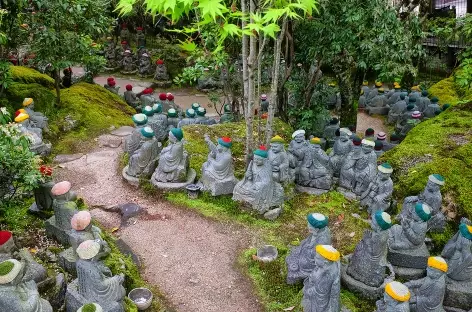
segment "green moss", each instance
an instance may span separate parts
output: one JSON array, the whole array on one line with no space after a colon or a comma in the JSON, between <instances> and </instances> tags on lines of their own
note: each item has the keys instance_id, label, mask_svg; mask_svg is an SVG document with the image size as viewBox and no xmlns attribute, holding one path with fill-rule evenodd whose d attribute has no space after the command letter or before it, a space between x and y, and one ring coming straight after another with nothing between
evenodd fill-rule
<instances>
[{"instance_id":1,"label":"green moss","mask_svg":"<svg viewBox=\"0 0 472 312\"><path fill-rule=\"evenodd\" d=\"M95 304L91 303L89 303L82 306L82 312L94 312L96 311L96 307Z\"/></svg>"},{"instance_id":2,"label":"green moss","mask_svg":"<svg viewBox=\"0 0 472 312\"><path fill-rule=\"evenodd\" d=\"M45 74L41 74L41 73L31 68L20 66L10 66L10 71L12 75L12 79L16 82L20 82L26 84L32 84L34 83L39 84L49 89L54 89L55 85L54 79L49 76Z\"/></svg>"},{"instance_id":3,"label":"green moss","mask_svg":"<svg viewBox=\"0 0 472 312\"><path fill-rule=\"evenodd\" d=\"M429 90L431 96L437 96L441 103L447 103L454 104L459 100L459 96L456 90L456 86L454 82L454 77L452 76L442 80L432 86Z\"/></svg>"},{"instance_id":4,"label":"green moss","mask_svg":"<svg viewBox=\"0 0 472 312\"><path fill-rule=\"evenodd\" d=\"M231 137L233 142L232 151L235 169L235 175L239 178L244 175L245 167L245 148L246 126L244 122L236 122L232 123L218 124L213 126L195 125L185 126L183 129L186 142L185 147L190 157L190 167L194 168L197 172L198 178L201 173L202 164L206 161L209 151L208 147L204 140L204 134L208 134L213 141L220 137L225 136ZM274 124L274 135L278 134L285 139L288 144L290 141L293 130L290 126L279 119L275 117ZM257 120L254 123L254 130L255 142L259 141L257 133ZM263 121L263 129L265 129L265 121Z\"/></svg>"},{"instance_id":5,"label":"green moss","mask_svg":"<svg viewBox=\"0 0 472 312\"><path fill-rule=\"evenodd\" d=\"M16 235L20 235L25 232L30 228L43 228L43 221L35 217L28 213L28 209L34 201L34 198L26 198L18 201L11 202L7 205L0 205L0 229L6 229L13 232L15 236Z\"/></svg>"},{"instance_id":6,"label":"green moss","mask_svg":"<svg viewBox=\"0 0 472 312\"><path fill-rule=\"evenodd\" d=\"M9 273L10 273L14 266L14 263L10 261L5 261L1 263L0 264L0 276L3 276L8 274Z\"/></svg>"},{"instance_id":7,"label":"green moss","mask_svg":"<svg viewBox=\"0 0 472 312\"><path fill-rule=\"evenodd\" d=\"M54 105L56 97L54 92L40 84L36 83L28 83L18 82L12 84L6 91L6 95L12 111L22 108L22 103L25 97L29 97L33 98L35 105L34 109L45 114L47 116L53 116L55 113Z\"/></svg>"}]
</instances>

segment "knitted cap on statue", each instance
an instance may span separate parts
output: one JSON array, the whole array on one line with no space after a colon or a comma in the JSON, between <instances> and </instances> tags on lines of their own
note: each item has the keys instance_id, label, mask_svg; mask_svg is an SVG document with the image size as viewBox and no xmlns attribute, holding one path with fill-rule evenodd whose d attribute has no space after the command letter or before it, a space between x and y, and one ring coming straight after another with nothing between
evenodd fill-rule
<instances>
[{"instance_id":1,"label":"knitted cap on statue","mask_svg":"<svg viewBox=\"0 0 472 312\"><path fill-rule=\"evenodd\" d=\"M232 146L232 142L231 138L227 137L222 137L218 139L218 144L227 148L231 148Z\"/></svg>"},{"instance_id":2,"label":"knitted cap on statue","mask_svg":"<svg viewBox=\"0 0 472 312\"><path fill-rule=\"evenodd\" d=\"M283 143L281 144L285 143L284 139L278 135L274 136L270 141L270 143Z\"/></svg>"},{"instance_id":3,"label":"knitted cap on statue","mask_svg":"<svg viewBox=\"0 0 472 312\"><path fill-rule=\"evenodd\" d=\"M97 242L93 240L88 240L83 242L78 246L76 251L80 259L87 260L91 259L97 255L99 255L98 254L100 250L100 244Z\"/></svg>"},{"instance_id":4,"label":"knitted cap on statue","mask_svg":"<svg viewBox=\"0 0 472 312\"><path fill-rule=\"evenodd\" d=\"M409 300L410 298L410 293L408 287L407 287L401 283L396 281L395 281L388 283L385 288L385 292L392 298L400 302L405 302Z\"/></svg>"},{"instance_id":5,"label":"knitted cap on statue","mask_svg":"<svg viewBox=\"0 0 472 312\"><path fill-rule=\"evenodd\" d=\"M321 255L324 258L332 262L339 261L340 257L340 254L333 246L329 245L317 245L315 248L317 253Z\"/></svg>"},{"instance_id":6,"label":"knitted cap on statue","mask_svg":"<svg viewBox=\"0 0 472 312\"><path fill-rule=\"evenodd\" d=\"M263 145L261 145L255 152L254 150L254 155L264 158L267 158L268 156L267 148Z\"/></svg>"},{"instance_id":7,"label":"knitted cap on statue","mask_svg":"<svg viewBox=\"0 0 472 312\"><path fill-rule=\"evenodd\" d=\"M312 227L320 229L326 227L328 224L328 218L322 214L320 213L312 213L308 215L307 216L307 220L308 222Z\"/></svg>"},{"instance_id":8,"label":"knitted cap on statue","mask_svg":"<svg viewBox=\"0 0 472 312\"><path fill-rule=\"evenodd\" d=\"M63 195L70 191L71 187L71 183L68 181L61 181L63 182L59 182L54 185L51 190L51 194L54 196L58 196Z\"/></svg>"},{"instance_id":9,"label":"knitted cap on statue","mask_svg":"<svg viewBox=\"0 0 472 312\"><path fill-rule=\"evenodd\" d=\"M374 214L374 216L375 220L382 230L388 230L392 225L391 216L387 213L380 210Z\"/></svg>"},{"instance_id":10,"label":"knitted cap on statue","mask_svg":"<svg viewBox=\"0 0 472 312\"><path fill-rule=\"evenodd\" d=\"M91 222L91 214L87 211L80 211L74 215L71 220L71 226L74 230L81 231L85 229Z\"/></svg>"},{"instance_id":11,"label":"knitted cap on statue","mask_svg":"<svg viewBox=\"0 0 472 312\"><path fill-rule=\"evenodd\" d=\"M448 267L447 263L444 258L440 257L429 257L428 260L427 264L428 266L439 270L443 272L447 272L448 271Z\"/></svg>"}]
</instances>

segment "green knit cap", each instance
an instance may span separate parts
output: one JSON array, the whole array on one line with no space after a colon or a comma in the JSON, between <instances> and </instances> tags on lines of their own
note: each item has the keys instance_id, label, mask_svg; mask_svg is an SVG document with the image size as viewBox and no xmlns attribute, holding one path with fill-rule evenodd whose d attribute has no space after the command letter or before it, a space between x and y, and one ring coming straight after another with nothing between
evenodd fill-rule
<instances>
[{"instance_id":1,"label":"green knit cap","mask_svg":"<svg viewBox=\"0 0 472 312\"><path fill-rule=\"evenodd\" d=\"M152 107L150 106L146 106L146 108L145 106L143 110L142 110L145 115L148 116L152 116L154 113L154 111Z\"/></svg>"},{"instance_id":2,"label":"green knit cap","mask_svg":"<svg viewBox=\"0 0 472 312\"><path fill-rule=\"evenodd\" d=\"M375 214L374 216L377 223L383 231L384 230L388 230L392 225L391 216L387 213L380 210L378 210Z\"/></svg>"},{"instance_id":3,"label":"green knit cap","mask_svg":"<svg viewBox=\"0 0 472 312\"><path fill-rule=\"evenodd\" d=\"M285 143L284 139L278 135L274 136L270 141L270 143L283 143L281 144Z\"/></svg>"},{"instance_id":4,"label":"green knit cap","mask_svg":"<svg viewBox=\"0 0 472 312\"><path fill-rule=\"evenodd\" d=\"M268 153L266 147L262 145L255 151L254 150L254 155L255 155L259 156L263 158L267 158L268 157Z\"/></svg>"},{"instance_id":5,"label":"green knit cap","mask_svg":"<svg viewBox=\"0 0 472 312\"><path fill-rule=\"evenodd\" d=\"M195 110L190 108L191 109L187 109L186 112L186 116L191 118L195 117Z\"/></svg>"},{"instance_id":6,"label":"green knit cap","mask_svg":"<svg viewBox=\"0 0 472 312\"><path fill-rule=\"evenodd\" d=\"M312 227L320 229L326 227L328 224L328 218L322 214L318 213L312 213L307 215L307 220L308 222Z\"/></svg>"},{"instance_id":7,"label":"green knit cap","mask_svg":"<svg viewBox=\"0 0 472 312\"><path fill-rule=\"evenodd\" d=\"M196 114L199 116L205 116L206 112L206 109L202 107L198 107L197 111L196 109Z\"/></svg>"},{"instance_id":8,"label":"green knit cap","mask_svg":"<svg viewBox=\"0 0 472 312\"><path fill-rule=\"evenodd\" d=\"M472 227L467 225L468 224L462 223L459 226L459 230L462 236L468 239L468 240L472 240Z\"/></svg>"},{"instance_id":9,"label":"green knit cap","mask_svg":"<svg viewBox=\"0 0 472 312\"><path fill-rule=\"evenodd\" d=\"M222 138L218 138L218 144L227 148L231 148L232 146L232 142L231 138L227 137L220 137Z\"/></svg>"},{"instance_id":10,"label":"green knit cap","mask_svg":"<svg viewBox=\"0 0 472 312\"><path fill-rule=\"evenodd\" d=\"M182 129L178 128L172 128L170 131L174 136L175 137L180 141L183 139L183 133Z\"/></svg>"},{"instance_id":11,"label":"green knit cap","mask_svg":"<svg viewBox=\"0 0 472 312\"><path fill-rule=\"evenodd\" d=\"M176 115L178 115L176 110L174 108L170 108L167 113L167 116L173 118L178 116Z\"/></svg>"},{"instance_id":12,"label":"green knit cap","mask_svg":"<svg viewBox=\"0 0 472 312\"><path fill-rule=\"evenodd\" d=\"M436 97L433 97L431 100L431 102L436 103L440 100Z\"/></svg>"},{"instance_id":13,"label":"green knit cap","mask_svg":"<svg viewBox=\"0 0 472 312\"><path fill-rule=\"evenodd\" d=\"M141 129L141 133L144 137L151 138L154 136L154 132L152 128L147 126L148 127L144 127Z\"/></svg>"},{"instance_id":14,"label":"green knit cap","mask_svg":"<svg viewBox=\"0 0 472 312\"><path fill-rule=\"evenodd\" d=\"M415 206L415 211L417 214L422 220L426 222L427 221L431 218L431 211L430 207L426 204L425 203L417 202Z\"/></svg>"},{"instance_id":15,"label":"green knit cap","mask_svg":"<svg viewBox=\"0 0 472 312\"><path fill-rule=\"evenodd\" d=\"M200 106L201 105L197 102L195 102L191 104L191 108L195 110L197 110Z\"/></svg>"},{"instance_id":16,"label":"green knit cap","mask_svg":"<svg viewBox=\"0 0 472 312\"><path fill-rule=\"evenodd\" d=\"M422 92L422 96L426 96L425 97L429 95L427 94L429 94L427 90L423 90Z\"/></svg>"},{"instance_id":17,"label":"green knit cap","mask_svg":"<svg viewBox=\"0 0 472 312\"><path fill-rule=\"evenodd\" d=\"M134 114L132 118L133 122L137 125L142 125L146 124L148 119L146 115L144 114Z\"/></svg>"},{"instance_id":18,"label":"green knit cap","mask_svg":"<svg viewBox=\"0 0 472 312\"><path fill-rule=\"evenodd\" d=\"M224 112L227 113L231 112L231 108L229 104L225 104L224 107Z\"/></svg>"},{"instance_id":19,"label":"green knit cap","mask_svg":"<svg viewBox=\"0 0 472 312\"><path fill-rule=\"evenodd\" d=\"M162 105L158 103L156 103L153 105L153 109L154 113L161 113L162 111Z\"/></svg>"},{"instance_id":20,"label":"green knit cap","mask_svg":"<svg viewBox=\"0 0 472 312\"><path fill-rule=\"evenodd\" d=\"M416 98L414 97L409 97L409 103L416 103Z\"/></svg>"}]
</instances>

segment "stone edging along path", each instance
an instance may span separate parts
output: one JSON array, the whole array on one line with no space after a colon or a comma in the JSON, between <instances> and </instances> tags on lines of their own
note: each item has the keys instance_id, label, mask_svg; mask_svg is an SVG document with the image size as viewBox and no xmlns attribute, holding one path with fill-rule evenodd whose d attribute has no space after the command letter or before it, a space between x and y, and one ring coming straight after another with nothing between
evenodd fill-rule
<instances>
[{"instance_id":1,"label":"stone edging along path","mask_svg":"<svg viewBox=\"0 0 472 312\"><path fill-rule=\"evenodd\" d=\"M177 311L186 312L220 311L233 312L242 311L253 312L262 311L261 305L253 294L252 284L235 267L241 249L249 248L256 238L239 226L233 226L206 219L194 212L178 208L163 200L153 200L145 198L139 190L125 183L118 171L120 151L119 136L108 135L98 138L100 147L87 154L74 156L62 163L57 171L59 179L70 180L74 189L85 201L89 207L110 207L126 203L134 203L144 208L146 213L140 216L128 220L128 224L115 233L123 242L127 244L140 259L144 269L141 273L149 283L158 287ZM121 222L119 214L103 209L91 209L92 216L108 229L119 227Z\"/></svg>"}]
</instances>

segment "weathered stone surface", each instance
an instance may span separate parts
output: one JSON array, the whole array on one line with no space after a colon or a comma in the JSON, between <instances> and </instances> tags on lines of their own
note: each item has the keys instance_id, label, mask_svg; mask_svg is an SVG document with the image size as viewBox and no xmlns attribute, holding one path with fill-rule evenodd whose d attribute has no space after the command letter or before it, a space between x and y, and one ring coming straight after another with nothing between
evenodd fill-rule
<instances>
[{"instance_id":1,"label":"weathered stone surface","mask_svg":"<svg viewBox=\"0 0 472 312\"><path fill-rule=\"evenodd\" d=\"M57 217L53 216L51 218L46 221L45 222L46 235L54 238L64 245L67 246L69 245L69 236L70 230L65 230L61 228L56 225L56 218Z\"/></svg>"},{"instance_id":2,"label":"weathered stone surface","mask_svg":"<svg viewBox=\"0 0 472 312\"><path fill-rule=\"evenodd\" d=\"M330 191L328 190L320 189L308 187L303 186L299 185L296 185L295 189L296 191L305 193L315 195L321 195L326 193Z\"/></svg>"},{"instance_id":3,"label":"weathered stone surface","mask_svg":"<svg viewBox=\"0 0 472 312\"><path fill-rule=\"evenodd\" d=\"M127 126L123 126L117 129L112 131L111 134L115 136L124 137L130 135L132 135L131 134L135 128L133 127ZM138 92L139 92L137 89L135 90Z\"/></svg>"},{"instance_id":4,"label":"weathered stone surface","mask_svg":"<svg viewBox=\"0 0 472 312\"><path fill-rule=\"evenodd\" d=\"M60 253L58 259L58 263L60 267L61 267L67 272L71 274L76 275L76 261L77 257L74 252L72 248L68 248Z\"/></svg>"},{"instance_id":5,"label":"weathered stone surface","mask_svg":"<svg viewBox=\"0 0 472 312\"><path fill-rule=\"evenodd\" d=\"M393 266L393 269L395 273L396 278L400 279L409 280L415 280L423 277L427 274L425 269L405 268L406 267Z\"/></svg>"},{"instance_id":6,"label":"weathered stone surface","mask_svg":"<svg viewBox=\"0 0 472 312\"><path fill-rule=\"evenodd\" d=\"M89 301L79 294L78 289L78 281L77 279L68 284L65 298L66 304L66 311L70 312L77 311L80 307L89 302ZM124 307L116 302L114 303L110 303L109 306L101 305L103 312L124 312Z\"/></svg>"},{"instance_id":7,"label":"weathered stone surface","mask_svg":"<svg viewBox=\"0 0 472 312\"><path fill-rule=\"evenodd\" d=\"M357 195L350 191L342 187L338 187L337 190L339 193L343 194L344 197L349 200L355 200L360 198Z\"/></svg>"},{"instance_id":8,"label":"weathered stone surface","mask_svg":"<svg viewBox=\"0 0 472 312\"><path fill-rule=\"evenodd\" d=\"M392 265L397 266L408 268L420 269L424 270L427 266L427 261L429 256L429 252L427 249L425 243L421 247L413 250L393 250L389 248L388 257L387 255L388 260Z\"/></svg>"},{"instance_id":9,"label":"weathered stone surface","mask_svg":"<svg viewBox=\"0 0 472 312\"><path fill-rule=\"evenodd\" d=\"M269 220L273 221L279 217L282 212L282 208L278 207L280 208L277 208L270 210L265 213L264 214L264 218Z\"/></svg>"},{"instance_id":10,"label":"weathered stone surface","mask_svg":"<svg viewBox=\"0 0 472 312\"><path fill-rule=\"evenodd\" d=\"M84 154L80 153L76 153L78 154L60 154L56 156L55 157L53 161L56 163L60 164L70 162L78 159L84 156Z\"/></svg>"},{"instance_id":11,"label":"weathered stone surface","mask_svg":"<svg viewBox=\"0 0 472 312\"><path fill-rule=\"evenodd\" d=\"M98 141L99 147L108 147L115 148L119 147L122 143L122 138L117 136L111 135L102 135L98 137Z\"/></svg>"},{"instance_id":12,"label":"weathered stone surface","mask_svg":"<svg viewBox=\"0 0 472 312\"><path fill-rule=\"evenodd\" d=\"M351 291L358 294L363 297L367 299L374 300L381 298L385 289L382 286L378 287L373 287L356 280L350 276L346 272L348 266L344 263L341 267L341 276L342 284Z\"/></svg>"},{"instance_id":13,"label":"weathered stone surface","mask_svg":"<svg viewBox=\"0 0 472 312\"><path fill-rule=\"evenodd\" d=\"M472 307L472 282L459 282L446 278L446 293L444 301L444 306L453 307L457 309L461 309L467 311Z\"/></svg>"},{"instance_id":14,"label":"weathered stone surface","mask_svg":"<svg viewBox=\"0 0 472 312\"><path fill-rule=\"evenodd\" d=\"M183 190L187 186L190 184L194 183L194 181L196 177L196 172L194 169L190 168L187 175L186 181L181 183L163 182L159 182L155 179L151 177L151 183L156 187L163 190ZM152 176L154 177L156 173Z\"/></svg>"},{"instance_id":15,"label":"weathered stone surface","mask_svg":"<svg viewBox=\"0 0 472 312\"><path fill-rule=\"evenodd\" d=\"M127 221L129 218L134 217L144 212L144 209L140 206L134 203L127 203L116 206L116 208L119 209L119 210L122 217L122 221Z\"/></svg>"},{"instance_id":16,"label":"weathered stone surface","mask_svg":"<svg viewBox=\"0 0 472 312\"><path fill-rule=\"evenodd\" d=\"M139 178L134 177L127 174L128 169L128 165L123 168L122 173L123 179L127 181L130 185L137 187L139 187Z\"/></svg>"}]
</instances>

